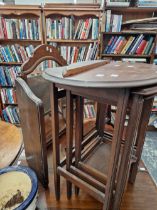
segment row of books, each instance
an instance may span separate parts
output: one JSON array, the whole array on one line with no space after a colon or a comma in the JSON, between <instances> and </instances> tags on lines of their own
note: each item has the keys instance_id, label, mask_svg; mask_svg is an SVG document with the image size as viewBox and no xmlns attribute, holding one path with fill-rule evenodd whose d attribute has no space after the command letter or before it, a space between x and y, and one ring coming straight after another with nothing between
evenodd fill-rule
<instances>
[{"instance_id":1,"label":"row of books","mask_svg":"<svg viewBox=\"0 0 157 210\"><path fill-rule=\"evenodd\" d=\"M1 87L6 86L6 87L9 86L15 86L15 81L16 77L20 74L21 68L18 66L9 67L7 66L0 66L0 86L3 86Z\"/></svg>"},{"instance_id":2,"label":"row of books","mask_svg":"<svg viewBox=\"0 0 157 210\"><path fill-rule=\"evenodd\" d=\"M127 36L112 36L107 44L107 45L104 50L104 54L120 54L137 55L148 55L152 52L154 45L154 36L139 34L141 35L130 35L126 37Z\"/></svg>"},{"instance_id":3,"label":"row of books","mask_svg":"<svg viewBox=\"0 0 157 210\"><path fill-rule=\"evenodd\" d=\"M90 43L89 46L80 46L82 47L74 46L75 47L67 46L61 46L60 49L61 54L66 61L67 59L67 63L69 64L83 61L92 60L96 59L98 48L98 43L94 42L96 43Z\"/></svg>"},{"instance_id":4,"label":"row of books","mask_svg":"<svg viewBox=\"0 0 157 210\"><path fill-rule=\"evenodd\" d=\"M15 89L11 88L2 88L1 91L1 95L2 103L5 104L16 104L17 102L16 96Z\"/></svg>"},{"instance_id":5,"label":"row of books","mask_svg":"<svg viewBox=\"0 0 157 210\"><path fill-rule=\"evenodd\" d=\"M32 45L26 46L21 46L18 44L14 44L16 45L10 45L2 46L1 44L0 49L0 62L23 62L29 57L30 57L33 52L34 48Z\"/></svg>"},{"instance_id":6,"label":"row of books","mask_svg":"<svg viewBox=\"0 0 157 210\"><path fill-rule=\"evenodd\" d=\"M157 7L157 1L155 0L138 0L138 7Z\"/></svg>"},{"instance_id":7,"label":"row of books","mask_svg":"<svg viewBox=\"0 0 157 210\"><path fill-rule=\"evenodd\" d=\"M105 13L105 22L104 20L105 24L105 32L119 32L121 31L122 19L122 15L111 14L111 10L107 10Z\"/></svg>"},{"instance_id":8,"label":"row of books","mask_svg":"<svg viewBox=\"0 0 157 210\"><path fill-rule=\"evenodd\" d=\"M49 18L46 19L46 26L47 38L50 39L88 39L90 35L91 39L97 39L98 37L99 20L94 18L81 19L79 20L75 31L75 20L73 16L69 17L63 17L59 19L55 19Z\"/></svg>"},{"instance_id":9,"label":"row of books","mask_svg":"<svg viewBox=\"0 0 157 210\"><path fill-rule=\"evenodd\" d=\"M98 44L96 41L93 45L92 42L88 47L86 46L80 46L82 47L74 46L62 46L58 47L59 51L62 56L67 62L67 64L69 64L83 61L88 60L95 60L97 56L98 48ZM56 67L58 66L56 62L54 61L49 61L51 60L44 62L42 69L42 70L46 68ZM54 47L54 42L53 45Z\"/></svg>"},{"instance_id":10,"label":"row of books","mask_svg":"<svg viewBox=\"0 0 157 210\"><path fill-rule=\"evenodd\" d=\"M25 39L38 40L41 38L40 35L40 26L39 19L9 19L5 18L2 16L0 16L0 39Z\"/></svg>"},{"instance_id":11,"label":"row of books","mask_svg":"<svg viewBox=\"0 0 157 210\"><path fill-rule=\"evenodd\" d=\"M92 104L85 104L84 107L84 118L95 118L96 117L96 113L94 107L94 105Z\"/></svg>"},{"instance_id":12,"label":"row of books","mask_svg":"<svg viewBox=\"0 0 157 210\"><path fill-rule=\"evenodd\" d=\"M20 122L19 116L19 112L18 107L12 106L10 105L8 106L4 109L2 111L2 116L5 121L11 123L15 124L19 124Z\"/></svg>"}]
</instances>

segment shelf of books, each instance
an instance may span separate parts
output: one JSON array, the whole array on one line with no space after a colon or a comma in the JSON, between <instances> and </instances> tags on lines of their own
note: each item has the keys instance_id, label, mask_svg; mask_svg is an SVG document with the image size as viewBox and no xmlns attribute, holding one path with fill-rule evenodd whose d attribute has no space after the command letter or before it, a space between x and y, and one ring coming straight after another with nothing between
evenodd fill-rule
<instances>
[{"instance_id":1,"label":"shelf of books","mask_svg":"<svg viewBox=\"0 0 157 210\"><path fill-rule=\"evenodd\" d=\"M45 18L44 22L46 27L44 28L45 34L45 43L55 46L59 50L61 54L68 64L79 62L87 60L92 60L97 59L98 55L99 46L100 40L99 31L100 33L100 28L99 21L101 16L101 12L99 5L83 5L62 4L51 5L45 5L43 13ZM89 101L85 99L84 110L84 119L88 121L88 120L95 119L95 106L94 102ZM46 62L46 67L50 67L57 65L53 62Z\"/></svg>"},{"instance_id":2,"label":"shelf of books","mask_svg":"<svg viewBox=\"0 0 157 210\"><path fill-rule=\"evenodd\" d=\"M101 27L101 49L100 56L101 58L108 57L112 58L114 60L121 60L124 58L135 58L135 61L138 61L138 59L145 58L145 62L149 63L153 63L155 55L155 51L157 39L157 34L156 32L157 26L156 22L157 18L153 17L157 9L150 8L143 12L139 12L144 8L130 7L126 8L118 7L106 7L103 15ZM116 1L119 2L121 1ZM137 12L138 9L138 14Z\"/></svg>"},{"instance_id":3,"label":"shelf of books","mask_svg":"<svg viewBox=\"0 0 157 210\"><path fill-rule=\"evenodd\" d=\"M102 18L101 26L100 57L102 59L106 57L115 60L120 60L123 62L144 62L157 64L157 18L157 8L151 6L157 3L153 1L141 0L137 1L119 0L106 0L106 6L103 13ZM150 119L149 125L157 128L157 111L156 98L155 98ZM130 6L130 5L134 4L134 7Z\"/></svg>"},{"instance_id":4,"label":"shelf of books","mask_svg":"<svg viewBox=\"0 0 157 210\"><path fill-rule=\"evenodd\" d=\"M128 57L150 58L154 51L155 45L155 41L156 35L152 34L146 34L142 33L134 34L124 34L124 32L121 34L115 35L115 33L111 35L109 34L102 34L103 43L102 50L102 55L100 56L123 57Z\"/></svg>"},{"instance_id":5,"label":"shelf of books","mask_svg":"<svg viewBox=\"0 0 157 210\"><path fill-rule=\"evenodd\" d=\"M69 5L66 9L64 5L60 4L52 7L44 6L45 28L45 42L52 45L56 46L60 51L61 55L66 59L68 64L77 62L85 60L89 60L96 59L98 54L99 32L100 27L99 22L101 11L96 4L96 6L90 5L84 8L80 5Z\"/></svg>"},{"instance_id":6,"label":"shelf of books","mask_svg":"<svg viewBox=\"0 0 157 210\"><path fill-rule=\"evenodd\" d=\"M18 109L17 104L16 96L15 81L16 77L20 75L20 71L21 71L20 67L25 60L30 57L33 51L35 46L43 43L43 39L41 27L42 27L41 13L41 9L37 6L12 6L10 7L6 6L2 6L0 9L0 69L0 92L2 108L1 115L2 119L8 122L15 124L19 124L20 122Z\"/></svg>"}]
</instances>

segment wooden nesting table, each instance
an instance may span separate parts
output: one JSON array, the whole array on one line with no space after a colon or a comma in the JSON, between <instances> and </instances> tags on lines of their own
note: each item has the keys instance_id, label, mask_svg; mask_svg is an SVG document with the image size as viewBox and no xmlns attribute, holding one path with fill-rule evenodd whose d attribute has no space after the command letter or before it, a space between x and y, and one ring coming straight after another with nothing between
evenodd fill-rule
<instances>
[{"instance_id":1,"label":"wooden nesting table","mask_svg":"<svg viewBox=\"0 0 157 210\"><path fill-rule=\"evenodd\" d=\"M67 179L67 195L69 199L72 193L71 188L72 182L75 186L75 192L78 193L80 188L87 192L103 203L103 210L119 210L122 198L128 179L133 183L135 179L144 141L146 128L148 123L154 96L157 92L157 66L148 64L139 64L117 63L112 62L108 64L92 68L87 71L67 77L63 77L66 67L62 67L55 69L47 69L43 75L44 78L52 82L51 87L52 131L53 129L53 152L54 178L56 199L60 199L60 174ZM59 140L59 130L57 93L59 88L66 89L66 113L67 117L66 122L66 163L64 166L65 161L60 161ZM96 128L87 139L83 139L83 97L95 100L98 104L98 110ZM105 117L107 110L109 104L117 107L115 118L114 129L113 135L104 132ZM125 137L126 138L122 139L126 114L129 114L129 120ZM75 135L73 132L74 119L73 115L74 99L75 101L76 116L75 119ZM73 139L76 140L73 146ZM95 166L91 165L95 163Z\"/></svg>"}]
</instances>

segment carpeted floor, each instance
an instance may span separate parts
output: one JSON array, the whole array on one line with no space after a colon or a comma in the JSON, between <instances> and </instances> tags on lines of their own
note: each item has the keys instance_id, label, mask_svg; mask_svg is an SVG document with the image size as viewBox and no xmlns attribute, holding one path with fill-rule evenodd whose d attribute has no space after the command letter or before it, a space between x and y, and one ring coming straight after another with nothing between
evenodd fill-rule
<instances>
[{"instance_id":1,"label":"carpeted floor","mask_svg":"<svg viewBox=\"0 0 157 210\"><path fill-rule=\"evenodd\" d=\"M147 133L146 138L142 154L142 159L149 173L154 181L157 187L157 132L155 131L150 131L148 132Z\"/></svg>"}]
</instances>

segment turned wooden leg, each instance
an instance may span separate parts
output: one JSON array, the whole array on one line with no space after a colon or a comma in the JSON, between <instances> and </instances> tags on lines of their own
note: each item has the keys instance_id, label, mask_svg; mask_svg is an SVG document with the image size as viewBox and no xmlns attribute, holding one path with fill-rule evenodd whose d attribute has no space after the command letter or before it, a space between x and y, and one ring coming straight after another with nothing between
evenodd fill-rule
<instances>
[{"instance_id":1,"label":"turned wooden leg","mask_svg":"<svg viewBox=\"0 0 157 210\"><path fill-rule=\"evenodd\" d=\"M59 141L59 125L58 108L58 98L57 96L58 90L55 86L54 84L51 84L50 92L51 100L51 105L52 123L52 130L53 148L53 164L54 176L54 180L55 192L56 200L59 200L60 198L60 176L57 172L57 167L59 166L60 162L60 158Z\"/></svg>"},{"instance_id":2,"label":"turned wooden leg","mask_svg":"<svg viewBox=\"0 0 157 210\"><path fill-rule=\"evenodd\" d=\"M73 99L70 91L66 91L66 168L68 172L70 169L70 167L72 163L72 156L73 140ZM67 183L67 198L70 199L72 194L72 183L70 181L66 181Z\"/></svg>"},{"instance_id":3,"label":"turned wooden leg","mask_svg":"<svg viewBox=\"0 0 157 210\"><path fill-rule=\"evenodd\" d=\"M96 128L97 128L99 136L103 137L104 133L105 119L106 115L107 117L108 105L106 104L102 104L98 103L97 108L96 124Z\"/></svg>"}]
</instances>

